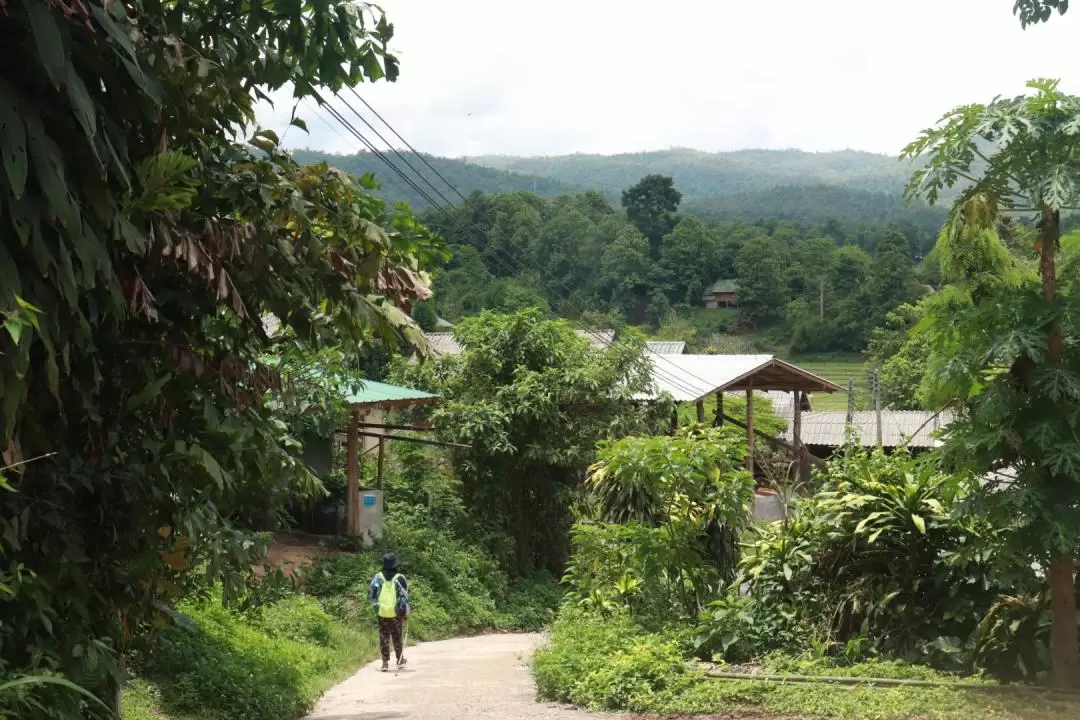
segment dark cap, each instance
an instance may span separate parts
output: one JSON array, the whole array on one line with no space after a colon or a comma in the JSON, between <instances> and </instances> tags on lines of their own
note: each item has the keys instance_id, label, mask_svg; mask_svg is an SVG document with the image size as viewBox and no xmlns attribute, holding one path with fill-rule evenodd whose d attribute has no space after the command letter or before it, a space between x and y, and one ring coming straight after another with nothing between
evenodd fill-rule
<instances>
[{"instance_id":1,"label":"dark cap","mask_svg":"<svg viewBox=\"0 0 1080 720\"><path fill-rule=\"evenodd\" d=\"M398 566L398 560L395 553L391 552L384 555L382 559L382 565L383 569L392 570L396 569Z\"/></svg>"}]
</instances>

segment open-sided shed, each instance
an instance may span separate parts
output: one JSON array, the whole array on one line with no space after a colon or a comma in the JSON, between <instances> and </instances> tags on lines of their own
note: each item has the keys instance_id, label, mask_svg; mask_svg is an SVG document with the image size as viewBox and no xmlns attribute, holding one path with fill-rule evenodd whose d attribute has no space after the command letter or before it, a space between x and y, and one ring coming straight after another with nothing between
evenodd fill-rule
<instances>
[{"instance_id":1,"label":"open-sided shed","mask_svg":"<svg viewBox=\"0 0 1080 720\"><path fill-rule=\"evenodd\" d=\"M415 442L433 442L391 435L389 431L395 429L420 429L406 426L391 426L383 423L383 415L386 410L428 405L438 401L438 396L422 391L364 379L359 388L346 390L343 399L349 407L349 421L345 437L347 449L346 526L346 535L360 535L360 511L359 462L361 444L365 454L377 447L377 489L381 490L385 459L386 441L390 439L404 439Z\"/></svg>"},{"instance_id":2,"label":"open-sided shed","mask_svg":"<svg viewBox=\"0 0 1080 720\"><path fill-rule=\"evenodd\" d=\"M699 423L705 421L704 400L711 395L716 395L717 404L716 425L726 421L738 422L723 413L723 393L745 392L747 399L746 431L750 451L748 463L753 472L755 433L753 423L753 395L755 391L785 392L793 394L792 441L789 448L800 462L801 471L804 475L810 458L801 441L801 421L806 395L815 392L846 392L841 386L771 355L709 355L691 354L675 355L651 354L653 387L641 399L655 399L667 392L678 402L692 402L696 404ZM769 438L774 442L784 442Z\"/></svg>"}]
</instances>

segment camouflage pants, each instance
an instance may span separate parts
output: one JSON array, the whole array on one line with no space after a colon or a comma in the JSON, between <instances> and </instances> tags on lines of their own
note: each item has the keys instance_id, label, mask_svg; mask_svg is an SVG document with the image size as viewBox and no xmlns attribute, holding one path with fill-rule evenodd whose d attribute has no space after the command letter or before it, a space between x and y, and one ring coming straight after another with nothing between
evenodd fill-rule
<instances>
[{"instance_id":1,"label":"camouflage pants","mask_svg":"<svg viewBox=\"0 0 1080 720\"><path fill-rule=\"evenodd\" d=\"M402 617L386 618L379 617L379 635L381 658L384 663L389 661L390 655L390 645L392 639L396 658L400 659L403 651L402 642Z\"/></svg>"}]
</instances>

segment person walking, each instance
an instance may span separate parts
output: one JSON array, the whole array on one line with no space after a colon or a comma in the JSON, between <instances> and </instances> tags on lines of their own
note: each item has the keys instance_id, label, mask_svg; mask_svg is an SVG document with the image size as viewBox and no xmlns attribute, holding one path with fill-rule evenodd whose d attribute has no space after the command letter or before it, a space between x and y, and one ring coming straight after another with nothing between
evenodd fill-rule
<instances>
[{"instance_id":1,"label":"person walking","mask_svg":"<svg viewBox=\"0 0 1080 720\"><path fill-rule=\"evenodd\" d=\"M390 646L392 640L398 668L405 665L402 631L403 623L408 620L410 613L407 579L398 571L399 565L395 554L391 552L382 557L382 570L374 575L370 583L369 596L378 617L380 648L382 661L381 672L387 672L389 668Z\"/></svg>"}]
</instances>

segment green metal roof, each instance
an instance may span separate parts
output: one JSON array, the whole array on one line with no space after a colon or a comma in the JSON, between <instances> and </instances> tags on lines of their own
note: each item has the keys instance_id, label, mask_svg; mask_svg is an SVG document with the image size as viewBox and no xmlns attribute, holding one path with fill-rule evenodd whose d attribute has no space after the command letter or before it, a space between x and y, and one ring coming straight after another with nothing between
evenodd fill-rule
<instances>
[{"instance_id":1,"label":"green metal roof","mask_svg":"<svg viewBox=\"0 0 1080 720\"><path fill-rule=\"evenodd\" d=\"M351 405L397 405L424 404L434 401L439 396L410 388L391 385L370 380L364 380L354 393L347 384L343 389L345 402Z\"/></svg>"},{"instance_id":2,"label":"green metal roof","mask_svg":"<svg viewBox=\"0 0 1080 720\"><path fill-rule=\"evenodd\" d=\"M737 281L734 279L720 279L713 283L705 292L706 296L717 293L733 293L737 292Z\"/></svg>"}]
</instances>

